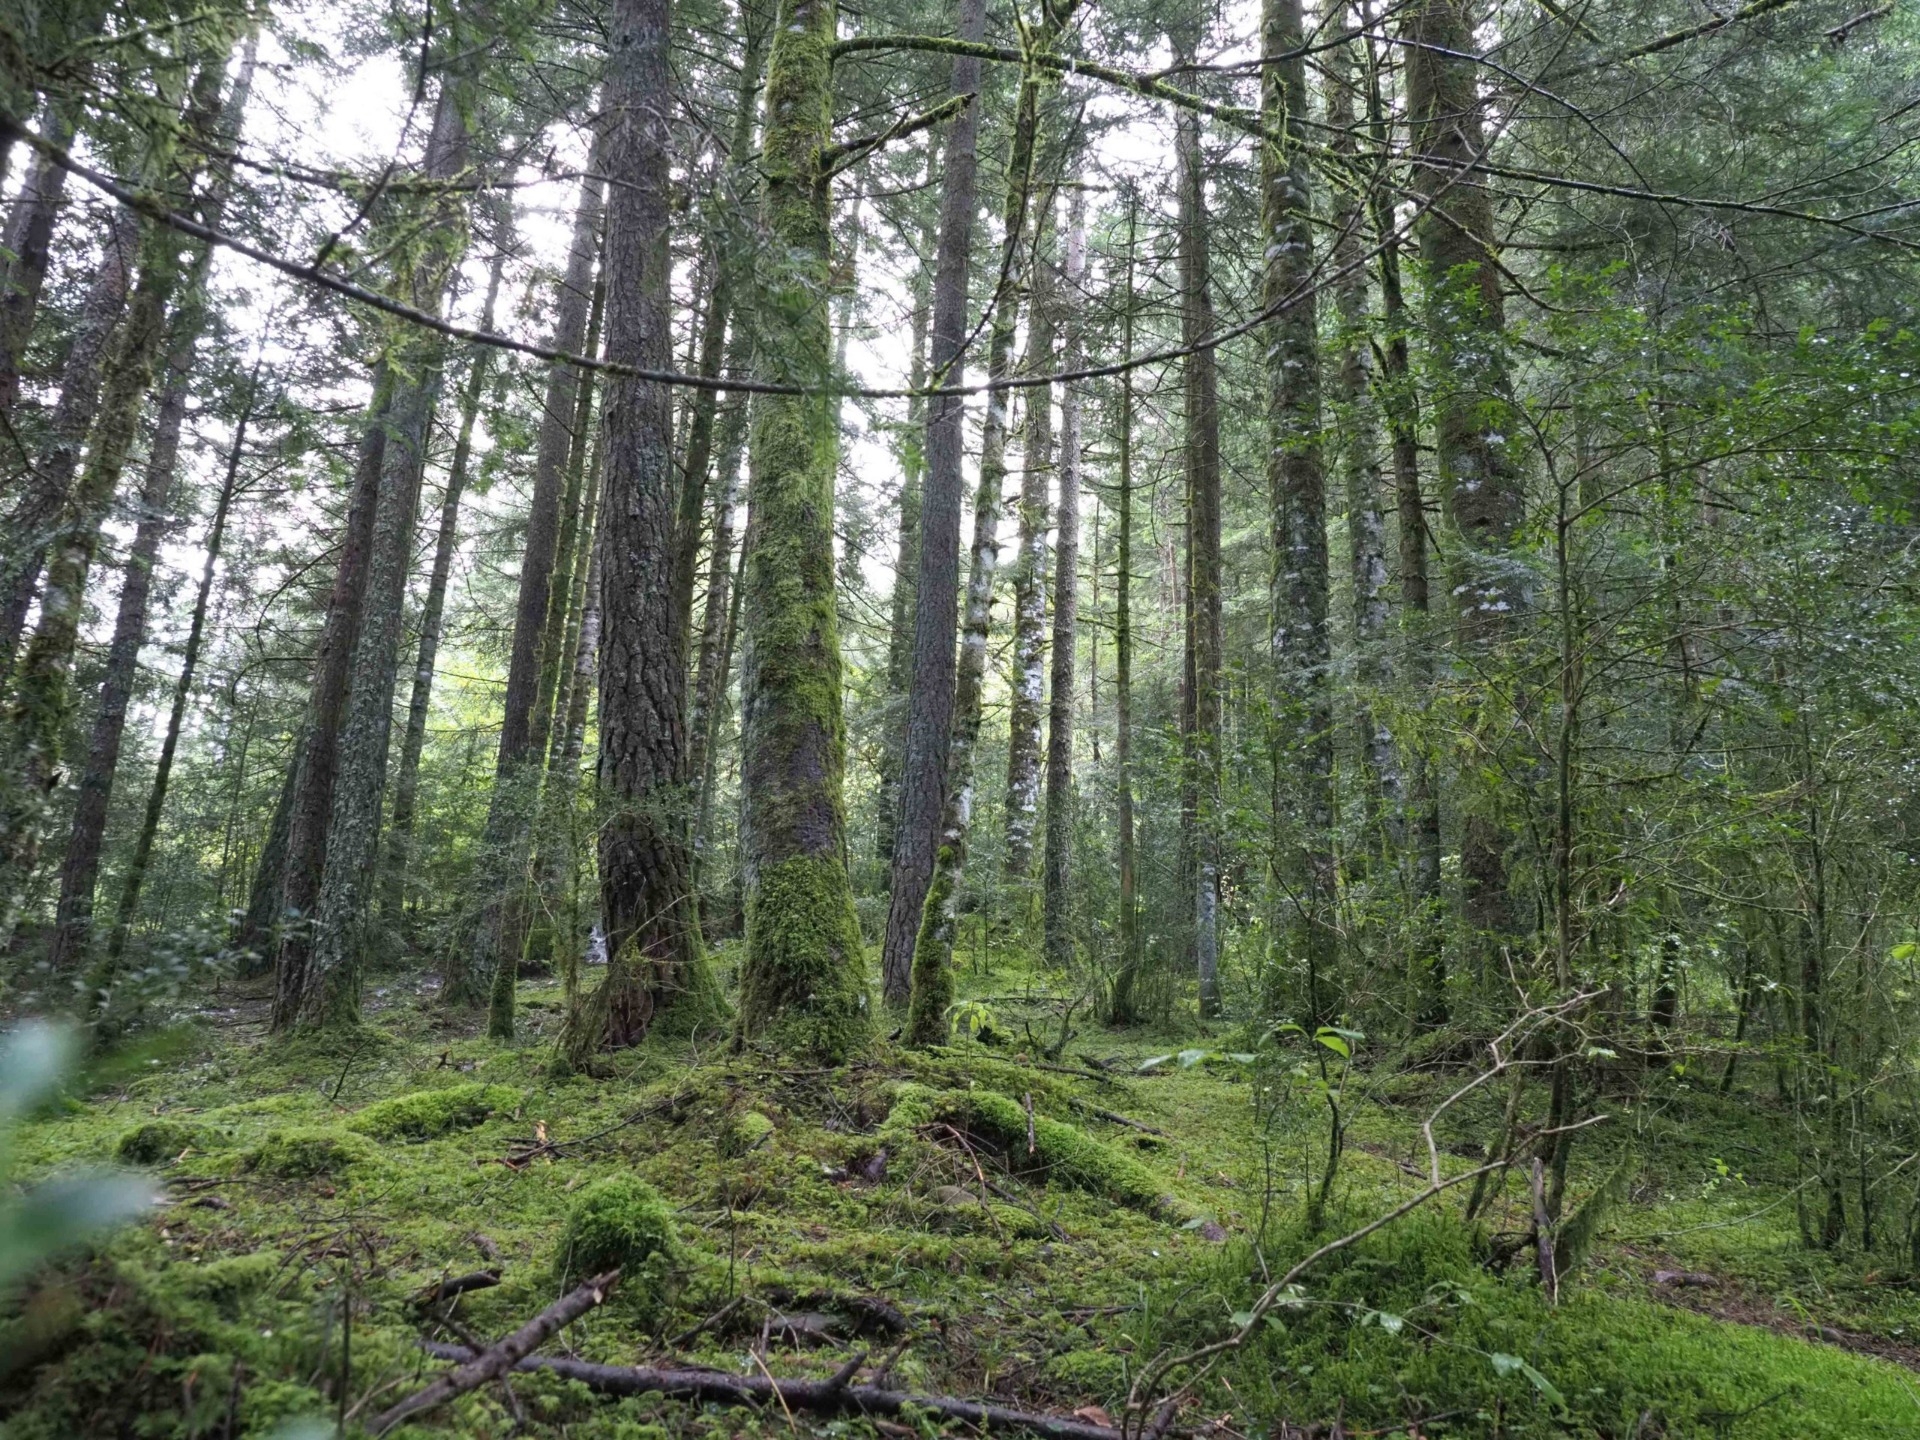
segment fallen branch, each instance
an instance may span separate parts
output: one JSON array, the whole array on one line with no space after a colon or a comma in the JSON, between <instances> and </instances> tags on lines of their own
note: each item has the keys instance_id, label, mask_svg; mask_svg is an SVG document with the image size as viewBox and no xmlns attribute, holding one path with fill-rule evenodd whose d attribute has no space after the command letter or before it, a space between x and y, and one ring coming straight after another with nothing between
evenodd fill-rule
<instances>
[{"instance_id":1,"label":"fallen branch","mask_svg":"<svg viewBox=\"0 0 1920 1440\"><path fill-rule=\"evenodd\" d=\"M520 1371L544 1371L580 1382L601 1393L621 1396L657 1393L672 1399L741 1404L784 1403L788 1408L826 1414L857 1413L872 1416L896 1416L915 1409L991 1430L1032 1432L1049 1440L1121 1440L1121 1430L1066 1417L1030 1412L949 1397L918 1395L850 1383L847 1369L825 1380L779 1379L763 1376L739 1376L717 1371L616 1366L543 1356L528 1356L515 1364ZM469 1348L429 1343L425 1349L437 1358L465 1362L473 1357Z\"/></svg>"},{"instance_id":2,"label":"fallen branch","mask_svg":"<svg viewBox=\"0 0 1920 1440\"><path fill-rule=\"evenodd\" d=\"M368 1428L372 1435L379 1436L407 1418L440 1405L504 1375L517 1367L532 1351L572 1321L600 1304L620 1275L617 1268L592 1279L554 1303L516 1331L481 1353L462 1347L458 1367L375 1418Z\"/></svg>"},{"instance_id":3,"label":"fallen branch","mask_svg":"<svg viewBox=\"0 0 1920 1440\"><path fill-rule=\"evenodd\" d=\"M1112 1111L1104 1109L1074 1097L1069 1097L1068 1102L1071 1107L1083 1113L1106 1122L1131 1128L1142 1133L1164 1138L1170 1138L1166 1131Z\"/></svg>"},{"instance_id":4,"label":"fallen branch","mask_svg":"<svg viewBox=\"0 0 1920 1440\"><path fill-rule=\"evenodd\" d=\"M414 1305L422 1307L429 1306L468 1292L497 1286L501 1279L499 1270L489 1269L449 1278L444 1278L426 1287L414 1299Z\"/></svg>"}]
</instances>

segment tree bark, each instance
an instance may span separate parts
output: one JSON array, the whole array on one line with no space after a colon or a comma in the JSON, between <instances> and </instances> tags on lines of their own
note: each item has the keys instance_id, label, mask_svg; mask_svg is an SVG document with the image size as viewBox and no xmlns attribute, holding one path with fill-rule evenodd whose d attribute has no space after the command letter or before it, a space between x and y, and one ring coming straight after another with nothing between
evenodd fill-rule
<instances>
[{"instance_id":1,"label":"tree bark","mask_svg":"<svg viewBox=\"0 0 1920 1440\"><path fill-rule=\"evenodd\" d=\"M934 853L911 962L906 1042L915 1045L938 1044L947 1036L953 991L953 957L973 798L973 757L979 733L1005 468L1008 391L997 388L988 392L981 442L981 454L961 645L955 672L938 847ZM1019 311L1019 291L1040 126L1040 85L1034 71L1026 70L1017 93L1004 203L1001 265L992 309L987 366L988 383L1004 381L1010 373ZM1050 50L1077 7L1070 1L1050 10L1033 40L1040 51ZM937 542L930 524L923 537L920 614L939 607L928 581L928 563ZM933 423L930 419L929 502L932 494ZM932 411L937 416L949 397L934 397ZM944 377L946 368L936 363L934 377Z\"/></svg>"},{"instance_id":2,"label":"tree bark","mask_svg":"<svg viewBox=\"0 0 1920 1440\"><path fill-rule=\"evenodd\" d=\"M423 753L438 651L443 635L445 601L458 539L458 519L470 469L473 433L495 351L489 346L475 346L470 353L466 383L461 393L457 431L442 498L433 562L422 604L411 693L382 860L381 914L383 929L396 934L403 928L407 881L411 868L420 761ZM512 245L510 213L502 209L480 322L482 330L493 330L504 262Z\"/></svg>"},{"instance_id":3,"label":"tree bark","mask_svg":"<svg viewBox=\"0 0 1920 1440\"><path fill-rule=\"evenodd\" d=\"M1043 875L1043 930L1047 962L1060 971L1070 971L1075 961L1072 884L1072 850L1074 826L1073 739L1076 664L1078 547L1082 428L1079 386L1069 381L1062 386L1057 543L1046 779L1046 824ZM1076 184L1069 195L1064 270L1064 364L1069 371L1082 364L1082 291L1085 263L1085 190Z\"/></svg>"},{"instance_id":4,"label":"tree bark","mask_svg":"<svg viewBox=\"0 0 1920 1440\"><path fill-rule=\"evenodd\" d=\"M21 357L31 337L50 257L51 241L64 198L68 172L37 151L9 215L4 244L12 259L6 266L4 290L0 290L0 417L11 418L18 403ZM58 148L69 149L75 130L70 106L55 103L45 110L46 137Z\"/></svg>"},{"instance_id":5,"label":"tree bark","mask_svg":"<svg viewBox=\"0 0 1920 1440\"><path fill-rule=\"evenodd\" d=\"M961 397L935 395L926 404L925 473L917 518L911 680L907 690L904 746L890 871L890 902L882 955L882 991L887 1004L900 1005L908 1001L916 943L935 860L953 731L961 508L964 494L965 404ZM979 105L976 101L953 119L944 147L945 180L933 285L928 374L943 386L964 381L970 322L968 303L971 250L977 207ZM964 41L984 36L985 0L956 0L956 34ZM949 90L954 95L977 93L980 83L979 59L961 54L954 59ZM988 400L989 426L1003 411L1004 399L997 394Z\"/></svg>"},{"instance_id":6,"label":"tree bark","mask_svg":"<svg viewBox=\"0 0 1920 1440\"><path fill-rule=\"evenodd\" d=\"M1529 603L1523 572L1511 555L1525 513L1520 466L1508 439L1517 433L1505 354L1504 311L1494 245L1492 204L1483 177L1473 171L1486 147L1475 60L1473 0L1420 0L1403 19L1407 39L1407 98L1414 158L1413 189L1424 207L1417 224L1427 295L1426 328L1439 380L1434 393L1434 440L1439 482L1446 502L1457 643L1465 654L1480 655L1514 635ZM1507 829L1494 796L1471 794L1463 807L1461 848L1462 920L1484 958L1517 930L1518 919L1506 876ZM1473 719L1483 729L1496 717L1484 712Z\"/></svg>"},{"instance_id":7,"label":"tree bark","mask_svg":"<svg viewBox=\"0 0 1920 1440\"><path fill-rule=\"evenodd\" d=\"M1119 912L1117 924L1119 947L1118 965L1109 1001L1108 1018L1115 1024L1131 1024L1140 1018L1139 989L1141 962L1136 845L1132 768L1132 587L1134 395L1131 372L1122 373L1117 430L1117 538L1115 610L1115 775ZM1134 244L1137 225L1138 193L1130 187L1127 197L1127 222L1121 321L1121 355L1133 355L1135 309Z\"/></svg>"},{"instance_id":8,"label":"tree bark","mask_svg":"<svg viewBox=\"0 0 1920 1440\"><path fill-rule=\"evenodd\" d=\"M675 1023L713 1019L719 1011L718 991L706 964L693 903L685 763L686 630L678 613L676 558L678 527L670 392L663 385L610 374L605 390L605 499L599 529L601 616L599 780L608 810L599 828L600 899L609 957L607 974L588 1011L587 1033L604 1045L630 1045L673 1011ZM605 97L609 173L606 342L608 360L632 366L668 369L672 345L668 246L670 97L667 0L616 0Z\"/></svg>"},{"instance_id":9,"label":"tree bark","mask_svg":"<svg viewBox=\"0 0 1920 1440\"><path fill-rule=\"evenodd\" d=\"M1046 634L1049 503L1053 473L1052 386L1025 390L1024 449L1018 517L1018 542L1009 578L1014 592L1008 757L1004 813L1004 875L1012 892L1019 928L1030 929L1033 856L1041 790L1041 725L1046 706ZM1052 228L1047 206L1036 219L1026 365L1029 374L1048 374L1055 368L1056 306L1050 250Z\"/></svg>"},{"instance_id":10,"label":"tree bark","mask_svg":"<svg viewBox=\"0 0 1920 1440\"><path fill-rule=\"evenodd\" d=\"M1204 1019L1220 1014L1218 918L1220 850L1219 824L1221 684L1223 638L1221 584L1220 437L1216 356L1211 348L1198 348L1184 358L1185 462L1188 501L1189 691L1190 723L1187 759L1192 807L1193 963L1199 984L1199 1009ZM1180 208L1179 253L1183 346L1201 347L1214 330L1210 269L1210 242L1199 116L1183 110L1175 119ZM1192 41L1183 39L1181 53L1192 59Z\"/></svg>"},{"instance_id":11,"label":"tree bark","mask_svg":"<svg viewBox=\"0 0 1920 1440\"><path fill-rule=\"evenodd\" d=\"M478 986L492 982L493 1005L488 1030L497 1038L512 1038L511 978L517 973L526 920L527 865L545 755L544 735L536 735L535 718L561 537L561 494L568 470L571 427L584 376L573 364L555 363L549 366L533 471L533 484L519 574L515 619L493 783L476 876L479 886L467 985L449 988L448 1001L463 1004ZM568 263L555 304L551 346L562 353L580 354L589 320L602 198L599 164L591 163L575 211ZM594 161L605 161L605 141L595 144Z\"/></svg>"},{"instance_id":12,"label":"tree bark","mask_svg":"<svg viewBox=\"0 0 1920 1440\"><path fill-rule=\"evenodd\" d=\"M405 591L409 575L427 438L442 383L446 343L437 332L406 333L395 339L394 384L365 570L365 601L352 648L349 685L317 898L314 903L311 948L287 1022L305 1029L357 1024L369 907L373 894ZM405 293L417 308L437 311L465 246L464 205L453 191L435 192L413 233ZM451 180L465 171L468 141L462 99L463 77L443 77L422 174L429 180Z\"/></svg>"},{"instance_id":13,"label":"tree bark","mask_svg":"<svg viewBox=\"0 0 1920 1440\"><path fill-rule=\"evenodd\" d=\"M838 451L837 400L829 396L764 396L755 408L744 592L743 785L746 806L747 940L740 995L739 1038L836 1061L865 1048L871 1029L861 938L847 871L843 784L845 739L832 525ZM830 184L822 165L831 142L834 0L783 0L769 64L762 166L772 302L756 324L760 367L768 379L817 383L832 374Z\"/></svg>"}]
</instances>

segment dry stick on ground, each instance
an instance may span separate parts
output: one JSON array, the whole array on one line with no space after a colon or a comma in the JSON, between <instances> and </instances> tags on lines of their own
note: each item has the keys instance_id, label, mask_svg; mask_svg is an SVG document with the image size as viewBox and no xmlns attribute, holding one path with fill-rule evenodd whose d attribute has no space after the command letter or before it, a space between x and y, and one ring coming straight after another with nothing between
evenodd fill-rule
<instances>
[{"instance_id":1,"label":"dry stick on ground","mask_svg":"<svg viewBox=\"0 0 1920 1440\"><path fill-rule=\"evenodd\" d=\"M509 1373L533 1350L573 1320L602 1303L621 1272L617 1269L598 1275L553 1304L521 1328L483 1352L462 1351L460 1366L381 1414L368 1427L371 1434L379 1436L407 1418L437 1406Z\"/></svg>"},{"instance_id":2,"label":"dry stick on ground","mask_svg":"<svg viewBox=\"0 0 1920 1440\"><path fill-rule=\"evenodd\" d=\"M1098 1107L1075 1097L1069 1097L1068 1104L1082 1113L1101 1120L1133 1129L1142 1133L1170 1139L1166 1131L1115 1112Z\"/></svg>"},{"instance_id":3,"label":"dry stick on ground","mask_svg":"<svg viewBox=\"0 0 1920 1440\"><path fill-rule=\"evenodd\" d=\"M612 1366L541 1356L528 1356L514 1367L522 1371L546 1371L609 1395L659 1394L667 1398L737 1404L782 1403L790 1410L806 1410L824 1414L855 1413L873 1416L899 1415L910 1409L930 1412L988 1430L1026 1430L1050 1440L1123 1440L1119 1429L1078 1420L942 1396L919 1395L851 1384L848 1366L826 1380L777 1379L761 1376L739 1376L712 1371ZM470 1361L471 1349L431 1343L425 1349L439 1359Z\"/></svg>"}]
</instances>

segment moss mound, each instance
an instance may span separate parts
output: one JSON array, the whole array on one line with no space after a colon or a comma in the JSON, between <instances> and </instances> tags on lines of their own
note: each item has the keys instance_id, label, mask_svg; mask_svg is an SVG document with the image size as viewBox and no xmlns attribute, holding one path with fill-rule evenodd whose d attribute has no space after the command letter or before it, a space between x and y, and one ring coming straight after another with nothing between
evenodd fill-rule
<instances>
[{"instance_id":1,"label":"moss mound","mask_svg":"<svg viewBox=\"0 0 1920 1440\"><path fill-rule=\"evenodd\" d=\"M687 1258L678 1237L670 1205L652 1185L633 1175L620 1175L596 1183L584 1189L570 1210L556 1257L556 1272L562 1284L572 1284L617 1267L622 1271L621 1292L647 1316L658 1312Z\"/></svg>"},{"instance_id":2,"label":"moss mound","mask_svg":"<svg viewBox=\"0 0 1920 1440\"><path fill-rule=\"evenodd\" d=\"M885 1130L898 1137L935 1121L946 1121L990 1141L1004 1152L1014 1172L1106 1196L1115 1202L1168 1220L1185 1221L1195 1214L1191 1207L1171 1194L1154 1170L1124 1152L1090 1137L1076 1127L1035 1114L1032 1127L1033 1149L1028 1153L1028 1115L1022 1104L991 1090L934 1090L910 1083L899 1088Z\"/></svg>"},{"instance_id":3,"label":"moss mound","mask_svg":"<svg viewBox=\"0 0 1920 1440\"><path fill-rule=\"evenodd\" d=\"M121 1136L115 1148L116 1157L126 1164L142 1166L156 1166L170 1163L187 1150L209 1150L214 1144L212 1133L203 1126L175 1120L157 1119L138 1125Z\"/></svg>"},{"instance_id":4,"label":"moss mound","mask_svg":"<svg viewBox=\"0 0 1920 1440\"><path fill-rule=\"evenodd\" d=\"M365 1108L349 1125L352 1130L384 1140L428 1140L480 1125L496 1113L511 1111L520 1103L520 1093L506 1086L478 1083L469 1083L397 1096Z\"/></svg>"},{"instance_id":5,"label":"moss mound","mask_svg":"<svg viewBox=\"0 0 1920 1440\"><path fill-rule=\"evenodd\" d=\"M756 1110L748 1110L729 1119L721 1138L720 1147L723 1154L735 1157L744 1155L761 1148L770 1142L776 1130L774 1122L764 1114Z\"/></svg>"},{"instance_id":6,"label":"moss mound","mask_svg":"<svg viewBox=\"0 0 1920 1440\"><path fill-rule=\"evenodd\" d=\"M356 1134L343 1130L317 1128L272 1132L249 1156L249 1168L259 1174L291 1179L338 1175L357 1165L374 1159L377 1153L367 1140Z\"/></svg>"}]
</instances>

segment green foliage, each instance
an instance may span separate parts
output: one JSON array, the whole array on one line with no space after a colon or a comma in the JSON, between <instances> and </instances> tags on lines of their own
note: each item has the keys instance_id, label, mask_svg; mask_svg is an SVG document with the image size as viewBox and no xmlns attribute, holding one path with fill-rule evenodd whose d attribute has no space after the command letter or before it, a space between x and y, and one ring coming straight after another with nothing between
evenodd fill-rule
<instances>
[{"instance_id":1,"label":"green foliage","mask_svg":"<svg viewBox=\"0 0 1920 1440\"><path fill-rule=\"evenodd\" d=\"M504 1086L479 1083L468 1083L397 1096L366 1108L350 1122L351 1129L381 1140L428 1140L480 1125L495 1114L513 1110L520 1102L520 1093Z\"/></svg>"},{"instance_id":2,"label":"green foliage","mask_svg":"<svg viewBox=\"0 0 1920 1440\"><path fill-rule=\"evenodd\" d=\"M642 1315L652 1317L661 1309L688 1258L678 1236L671 1208L655 1187L636 1176L617 1176L595 1183L583 1191L570 1209L555 1258L555 1270L561 1284L569 1284L618 1267L622 1272L620 1292Z\"/></svg>"}]
</instances>

